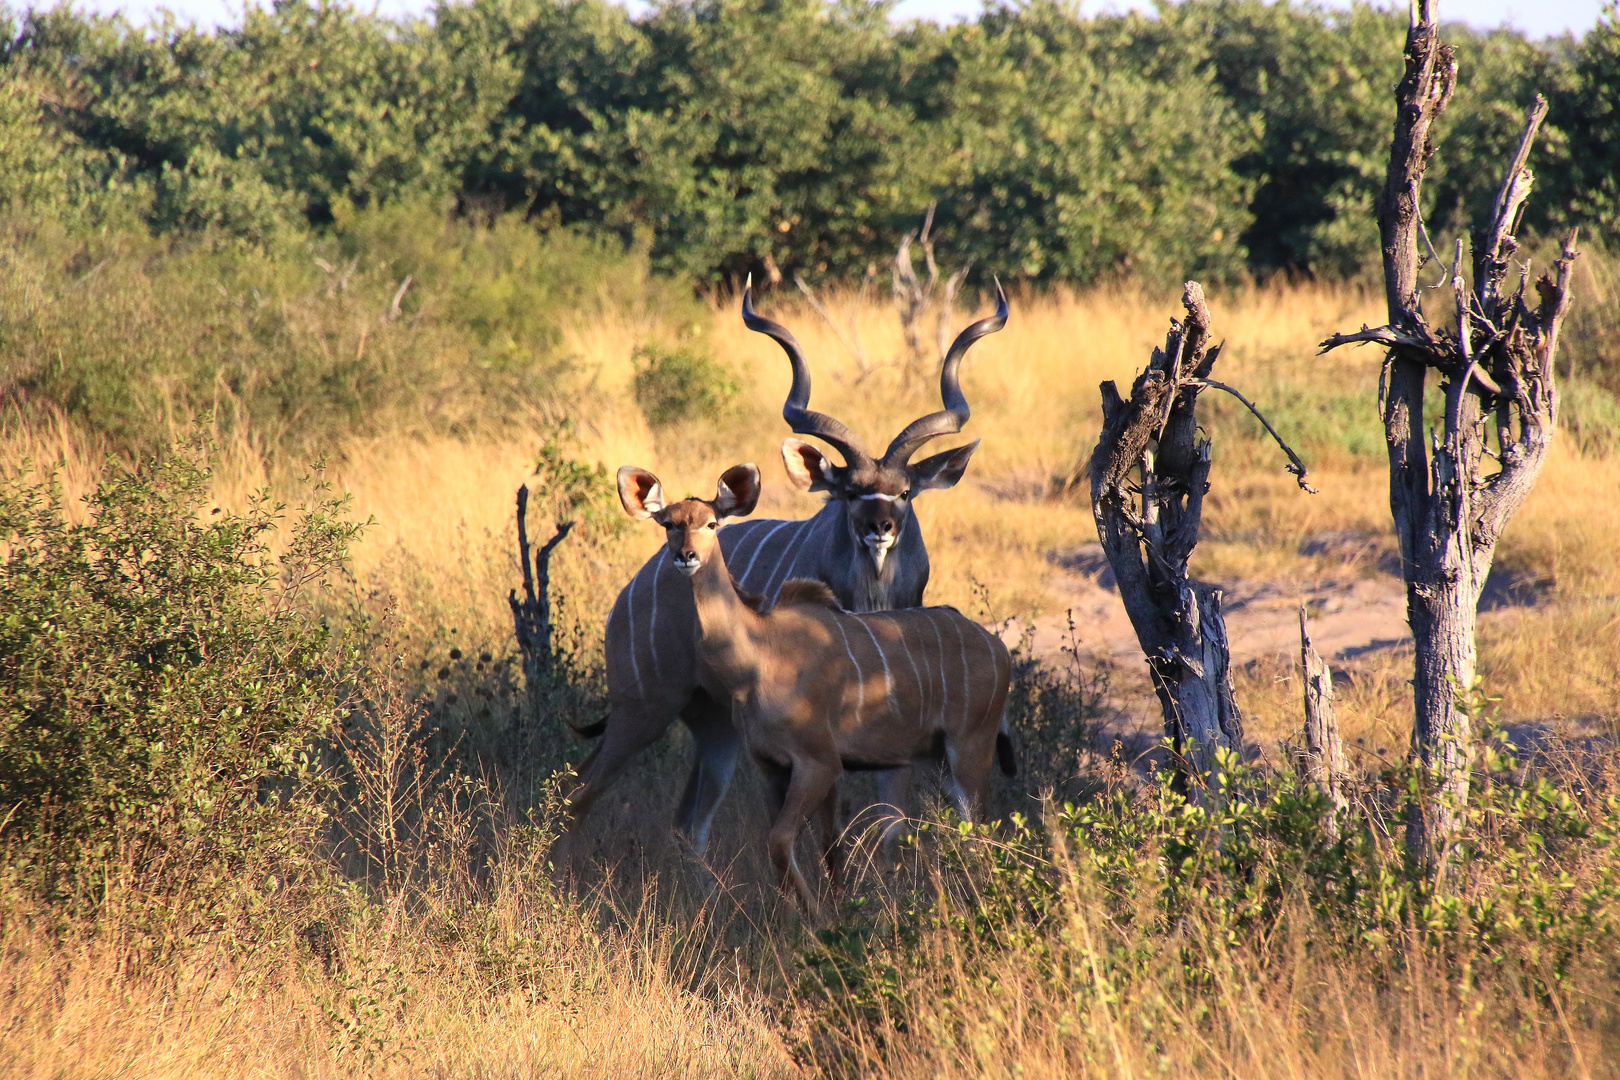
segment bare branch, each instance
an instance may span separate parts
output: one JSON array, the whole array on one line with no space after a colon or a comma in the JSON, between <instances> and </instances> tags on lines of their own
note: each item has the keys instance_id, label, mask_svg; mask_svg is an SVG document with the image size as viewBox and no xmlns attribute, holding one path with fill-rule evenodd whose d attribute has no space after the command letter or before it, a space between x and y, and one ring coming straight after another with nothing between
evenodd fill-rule
<instances>
[{"instance_id":1,"label":"bare branch","mask_svg":"<svg viewBox=\"0 0 1620 1080\"><path fill-rule=\"evenodd\" d=\"M508 599L514 622L514 630L522 662L532 714L538 715L542 695L552 668L553 658L549 588L549 565L553 552L574 527L575 521L556 523L554 535L534 554L531 570L530 545L526 524L529 490L524 484L517 492L517 537L524 595L520 600L516 589L510 590Z\"/></svg>"},{"instance_id":2,"label":"bare branch","mask_svg":"<svg viewBox=\"0 0 1620 1080\"><path fill-rule=\"evenodd\" d=\"M1405 50L1405 71L1395 93L1399 102L1385 184L1377 207L1383 251L1387 301L1392 324L1404 326L1416 325L1421 318L1417 274L1420 263L1418 230L1422 179L1431 148L1430 135L1434 123L1449 103L1456 81L1456 67L1451 48L1439 42L1434 0L1419 0L1414 5Z\"/></svg>"},{"instance_id":3,"label":"bare branch","mask_svg":"<svg viewBox=\"0 0 1620 1080\"><path fill-rule=\"evenodd\" d=\"M1333 349L1349 344L1379 344L1392 348L1403 348L1413 350L1427 350L1430 344L1427 340L1388 325L1370 329L1364 324L1359 331L1332 335L1320 342L1318 355L1322 355Z\"/></svg>"},{"instance_id":4,"label":"bare branch","mask_svg":"<svg viewBox=\"0 0 1620 1080\"><path fill-rule=\"evenodd\" d=\"M1475 273L1481 308L1487 314L1495 313L1502 277L1507 267L1507 256L1515 246L1511 236L1533 183L1533 176L1527 165L1535 136L1548 111L1547 100L1538 93L1527 110L1517 149L1494 202L1491 217L1475 259ZM1510 250L1503 253L1504 243Z\"/></svg>"},{"instance_id":5,"label":"bare branch","mask_svg":"<svg viewBox=\"0 0 1620 1080\"><path fill-rule=\"evenodd\" d=\"M1563 239L1560 256L1555 265L1555 278L1553 283L1556 299L1551 309L1539 313L1539 318L1545 328L1543 337L1542 356L1547 375L1551 377L1558 336L1571 301L1571 291L1570 287L1574 263L1581 253L1574 247L1578 240L1578 227L1570 229Z\"/></svg>"},{"instance_id":6,"label":"bare branch","mask_svg":"<svg viewBox=\"0 0 1620 1080\"><path fill-rule=\"evenodd\" d=\"M1295 476L1299 487L1307 493L1318 494L1318 490L1306 482L1307 468L1299 457L1282 439L1268 419L1262 414L1255 404L1230 385L1209 379L1203 379L1189 385L1205 386L1226 392L1236 398L1249 409L1260 422L1289 459L1290 464L1284 468Z\"/></svg>"},{"instance_id":7,"label":"bare branch","mask_svg":"<svg viewBox=\"0 0 1620 1080\"><path fill-rule=\"evenodd\" d=\"M938 282L938 269L935 257L931 231L937 206L937 199L929 204L918 239L923 249L928 275L927 295L931 296Z\"/></svg>"},{"instance_id":8,"label":"bare branch","mask_svg":"<svg viewBox=\"0 0 1620 1080\"><path fill-rule=\"evenodd\" d=\"M1470 379L1478 366L1478 356L1473 353L1471 346L1472 332L1470 324L1469 295L1461 271L1463 240L1459 237L1456 242L1456 257L1453 264L1452 281L1457 313L1458 348L1464 365L1461 373L1447 392L1445 429L1448 440L1455 440L1459 435L1461 404Z\"/></svg>"},{"instance_id":9,"label":"bare branch","mask_svg":"<svg viewBox=\"0 0 1620 1080\"><path fill-rule=\"evenodd\" d=\"M794 283L816 312L832 330L856 362L862 379L871 373L871 367L857 339L853 339L840 328L809 285L800 274L794 273ZM854 321L851 317L851 330L854 331Z\"/></svg>"},{"instance_id":10,"label":"bare branch","mask_svg":"<svg viewBox=\"0 0 1620 1080\"><path fill-rule=\"evenodd\" d=\"M974 261L970 260L947 278L944 291L936 310L936 333L938 353L943 363L948 351L949 333L955 303L963 284L973 265Z\"/></svg>"},{"instance_id":11,"label":"bare branch","mask_svg":"<svg viewBox=\"0 0 1620 1080\"><path fill-rule=\"evenodd\" d=\"M384 317L384 322L393 322L401 316L401 303L413 280L413 275L407 274L395 293Z\"/></svg>"}]
</instances>

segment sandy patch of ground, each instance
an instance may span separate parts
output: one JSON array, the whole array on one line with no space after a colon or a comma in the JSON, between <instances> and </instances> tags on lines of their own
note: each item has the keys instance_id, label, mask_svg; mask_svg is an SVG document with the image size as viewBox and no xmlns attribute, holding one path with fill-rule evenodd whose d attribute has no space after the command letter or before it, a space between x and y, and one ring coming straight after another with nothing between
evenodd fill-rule
<instances>
[{"instance_id":1,"label":"sandy patch of ground","mask_svg":"<svg viewBox=\"0 0 1620 1080\"><path fill-rule=\"evenodd\" d=\"M1234 664L1285 654L1297 656L1299 648L1298 610L1302 603L1307 607L1313 641L1321 655L1343 662L1376 650L1410 643L1404 587L1396 577L1380 574L1321 582L1238 581L1224 584L1224 611ZM1141 663L1140 649L1099 545L1091 543L1053 560L1058 569L1050 585L1064 607L1061 611L1034 619L1034 654L1043 657L1058 655L1072 641L1082 652L1135 666Z\"/></svg>"}]
</instances>

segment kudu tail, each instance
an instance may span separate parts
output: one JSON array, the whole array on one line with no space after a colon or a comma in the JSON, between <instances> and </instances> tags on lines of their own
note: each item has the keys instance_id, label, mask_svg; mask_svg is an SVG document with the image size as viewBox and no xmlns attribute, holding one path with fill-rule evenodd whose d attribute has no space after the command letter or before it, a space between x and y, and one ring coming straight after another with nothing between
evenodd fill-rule
<instances>
[{"instance_id":1,"label":"kudu tail","mask_svg":"<svg viewBox=\"0 0 1620 1080\"><path fill-rule=\"evenodd\" d=\"M583 739L594 739L604 734L607 724L607 717L596 722L580 727L571 727L575 735Z\"/></svg>"},{"instance_id":2,"label":"kudu tail","mask_svg":"<svg viewBox=\"0 0 1620 1080\"><path fill-rule=\"evenodd\" d=\"M1002 773L1008 777L1015 777L1018 771L1016 758L1005 714L1003 714L1001 725L996 737L996 754L999 767Z\"/></svg>"}]
</instances>

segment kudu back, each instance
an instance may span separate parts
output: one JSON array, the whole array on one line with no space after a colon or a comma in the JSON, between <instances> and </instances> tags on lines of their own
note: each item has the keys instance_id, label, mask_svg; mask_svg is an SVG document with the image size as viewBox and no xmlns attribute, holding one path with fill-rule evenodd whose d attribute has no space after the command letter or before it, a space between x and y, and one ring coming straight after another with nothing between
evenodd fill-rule
<instances>
[{"instance_id":1,"label":"kudu back","mask_svg":"<svg viewBox=\"0 0 1620 1080\"><path fill-rule=\"evenodd\" d=\"M785 327L754 312L750 288L745 290L741 309L745 325L776 340L789 358L793 379L782 413L792 432L821 439L840 452L840 465L808 443L792 437L783 442L782 455L789 477L801 490L826 494L825 506L805 520L755 519L727 528L719 538L727 561L742 588L771 604L786 581L803 578L823 582L846 610L859 612L920 606L928 580L930 560L910 505L921 492L951 488L960 480L979 441L914 462L910 458L930 439L959 432L971 413L959 385L960 363L974 342L1006 325L1007 303L999 284L997 314L973 323L957 336L943 361L940 380L942 409L911 422L878 458L840 421L808 408L812 382L801 347ZM580 783L568 802L573 816L581 819L627 764L680 717L692 734L696 756L676 814L676 828L697 856L705 852L713 817L733 775L740 747L727 692L699 658L697 617L689 585L671 570L663 552L649 559L619 594L607 622L605 652L611 709L606 720L583 733L603 739L580 771ZM885 803L900 802L899 777L880 779Z\"/></svg>"},{"instance_id":2,"label":"kudu back","mask_svg":"<svg viewBox=\"0 0 1620 1080\"><path fill-rule=\"evenodd\" d=\"M1006 735L1005 707L1011 673L1009 652L1000 639L948 606L855 614L842 609L828 587L820 582L790 578L773 606L739 592L723 553L721 519L750 514L761 489L757 467L745 463L722 473L714 500L690 498L668 505L656 475L629 465L617 474L621 501L631 517L657 522L666 532L667 550L659 555L692 596L699 625L698 647L704 669L728 695L737 732L767 778L773 813L767 846L784 889L793 889L813 918L818 904L792 852L803 824L817 811L822 820L822 848L834 884L841 866L834 783L845 769L898 768L917 760L944 764L947 789L965 820L984 818L991 766Z\"/></svg>"}]
</instances>

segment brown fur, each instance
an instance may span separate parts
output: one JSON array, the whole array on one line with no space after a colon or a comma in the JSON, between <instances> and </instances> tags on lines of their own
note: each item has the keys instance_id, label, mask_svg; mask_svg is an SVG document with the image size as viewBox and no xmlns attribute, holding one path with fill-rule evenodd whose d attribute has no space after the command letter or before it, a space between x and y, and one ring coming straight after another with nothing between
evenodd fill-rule
<instances>
[{"instance_id":1,"label":"brown fur","mask_svg":"<svg viewBox=\"0 0 1620 1080\"><path fill-rule=\"evenodd\" d=\"M776 608L795 606L819 606L835 610L843 610L831 588L821 581L812 579L791 579L782 586L778 595Z\"/></svg>"},{"instance_id":2,"label":"brown fur","mask_svg":"<svg viewBox=\"0 0 1620 1080\"><path fill-rule=\"evenodd\" d=\"M766 598L762 595L745 591L734 576L731 579L731 583L740 600L752 610L759 612L764 610L768 607Z\"/></svg>"}]
</instances>

